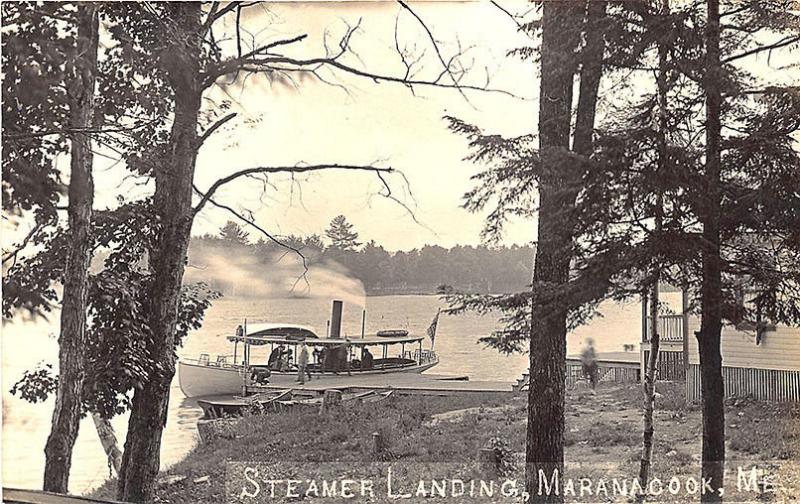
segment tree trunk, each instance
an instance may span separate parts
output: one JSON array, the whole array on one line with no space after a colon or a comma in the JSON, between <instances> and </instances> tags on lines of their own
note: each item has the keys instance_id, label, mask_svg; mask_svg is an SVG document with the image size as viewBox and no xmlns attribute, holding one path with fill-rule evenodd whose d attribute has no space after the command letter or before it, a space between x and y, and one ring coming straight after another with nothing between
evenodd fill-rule
<instances>
[{"instance_id":1,"label":"tree trunk","mask_svg":"<svg viewBox=\"0 0 800 504\"><path fill-rule=\"evenodd\" d=\"M578 3L544 2L543 9L542 54L539 123L540 149L543 175L539 184L538 240L533 275L534 290L544 287L558 287L567 283L571 254L572 234L569 226L562 222L563 217L570 214L574 203L570 173L566 154L569 150L571 109L575 66L574 50L578 43L582 6ZM530 366L530 380L526 450L526 488L534 502L563 502L563 495L558 488L540 488L540 481L550 482L563 479L564 410L566 358L566 307L544 307L534 302L531 317Z\"/></svg>"},{"instance_id":2,"label":"tree trunk","mask_svg":"<svg viewBox=\"0 0 800 504\"><path fill-rule=\"evenodd\" d=\"M643 387L643 436L639 475L639 482L642 489L647 488L652 460L654 429L653 417L655 404L655 398L660 339L658 331L659 284L661 272L661 266L657 257L655 258L654 277L651 292L652 301L650 315L651 323L650 352ZM667 79L667 64L668 48L660 39L657 43L658 55L657 90L658 120L656 182L660 184L659 176L663 175L667 162L667 130L668 126L667 105L668 84ZM663 228L663 192L658 188L654 210L655 218L654 234L658 237ZM662 0L659 26L653 28L664 34L663 25L670 13L669 0ZM643 502L646 494L642 492L637 497L637 502Z\"/></svg>"},{"instance_id":3,"label":"tree trunk","mask_svg":"<svg viewBox=\"0 0 800 504\"><path fill-rule=\"evenodd\" d=\"M724 390L722 378L722 361L720 347L722 324L722 298L720 233L721 107L720 22L719 0L708 0L707 6L706 51L706 75L704 83L706 99L706 196L701 218L703 226L703 241L702 264L703 278L701 290L701 326L698 335L702 390L703 434L702 461L702 477L709 482L715 493L702 493L702 502L718 502L723 500L717 489L723 489L725 448L724 417Z\"/></svg>"},{"instance_id":4,"label":"tree trunk","mask_svg":"<svg viewBox=\"0 0 800 504\"><path fill-rule=\"evenodd\" d=\"M170 13L170 27L178 36L168 36L169 47L160 55L161 63L167 72L175 98L175 113L167 156L163 163L154 168L156 183L154 205L160 224L156 244L149 254L152 283L149 294L149 318L152 335L151 356L163 368L134 393L118 487L118 499L132 502L146 502L152 500L160 462L160 448L163 429L166 423L170 384L175 373L174 341L180 292L193 216L192 201L192 187L198 142L197 125L202 93L199 62L200 3L182 2L164 6Z\"/></svg>"},{"instance_id":5,"label":"tree trunk","mask_svg":"<svg viewBox=\"0 0 800 504\"><path fill-rule=\"evenodd\" d=\"M113 469L115 474L119 475L120 473L122 454L118 447L117 440L113 427L109 421L96 413L92 413L92 417L100 440L109 462L109 464Z\"/></svg>"},{"instance_id":6,"label":"tree trunk","mask_svg":"<svg viewBox=\"0 0 800 504\"><path fill-rule=\"evenodd\" d=\"M641 488L647 488L652 457L654 430L653 418L655 401L655 386L657 374L657 367L659 352L660 335L658 333L658 304L659 300L658 281L656 280L653 285L651 294L652 302L650 315L652 327L650 339L650 352L643 384L643 431L642 452L640 461L639 480ZM642 491L637 497L637 502L643 502L646 494Z\"/></svg>"},{"instance_id":7,"label":"tree trunk","mask_svg":"<svg viewBox=\"0 0 800 504\"><path fill-rule=\"evenodd\" d=\"M606 16L607 2L603 0L590 0L587 6L585 29L586 43L581 55L581 64L579 94L576 115L575 129L573 143L573 151L587 160L593 153L593 138L598 94L600 81L603 73L603 62L605 47L604 28Z\"/></svg>"},{"instance_id":8,"label":"tree trunk","mask_svg":"<svg viewBox=\"0 0 800 504\"><path fill-rule=\"evenodd\" d=\"M59 378L50 434L45 445L45 462L43 490L67 494L72 452L78 432L82 405L82 390L85 374L86 309L88 286L88 273L91 256L91 222L94 191L92 173L93 158L90 137L74 132L71 137L71 154L68 210L70 242L64 275L63 296L59 342ZM68 87L70 115L70 127L85 128L92 125L94 93L97 65L98 25L97 7L91 4L81 4L75 14L78 21L76 44L77 48L73 71Z\"/></svg>"}]
</instances>

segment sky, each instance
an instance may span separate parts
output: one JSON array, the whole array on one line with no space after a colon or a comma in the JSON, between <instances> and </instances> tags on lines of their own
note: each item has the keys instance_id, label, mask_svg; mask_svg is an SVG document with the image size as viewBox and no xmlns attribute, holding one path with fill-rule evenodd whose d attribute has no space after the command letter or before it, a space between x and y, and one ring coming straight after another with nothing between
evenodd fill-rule
<instances>
[{"instance_id":1,"label":"sky","mask_svg":"<svg viewBox=\"0 0 800 504\"><path fill-rule=\"evenodd\" d=\"M534 64L505 56L508 50L531 42L517 31L513 20L489 3L420 3L411 5L436 38L446 59L453 54L459 41L473 67L466 80L480 85L491 74L490 86L520 95L520 99L489 92L467 92L467 100L454 89L415 88L416 97L405 86L325 72L326 81L344 85L347 90L307 77L295 87L256 76L227 87L216 86L206 93L209 109L227 98L238 116L208 140L200 151L195 179L199 188L207 188L218 178L244 168L305 163L373 164L403 172L386 177L393 193L406 207L379 195L384 186L373 173L330 172L304 176L293 183L288 175L269 179L276 185L264 192L260 183L248 178L230 184L217 194L217 199L240 210L252 210L259 225L279 235L322 233L334 216L344 214L364 241L374 240L389 250L407 250L433 244L449 247L458 244L478 244L484 216L461 209L463 194L473 186L469 178L483 168L463 159L468 153L466 140L448 131L444 115L456 116L495 133L518 136L535 130L538 81ZM323 34L328 33L329 46L335 47L348 25L360 27L350 41L356 55L347 54L345 62L383 74L402 75L405 70L395 48L395 25L400 47L424 56L418 78L429 79L442 71L431 41L418 21L395 2L363 2L348 4L275 4L251 9L245 24L261 43L292 35L308 34L308 38L287 52L299 56L324 56ZM120 185L121 166L97 169L97 207L114 206L117 193L132 197L150 192L153 186L139 186L131 179ZM193 234L215 233L232 215L225 211L208 206L195 220ZM506 243L527 243L534 239L535 223L519 221L510 225ZM260 232L251 229L251 236L257 240Z\"/></svg>"},{"instance_id":2,"label":"sky","mask_svg":"<svg viewBox=\"0 0 800 504\"><path fill-rule=\"evenodd\" d=\"M477 245L486 212L471 213L462 208L464 194L474 186L471 177L485 168L464 159L469 153L466 139L449 131L444 116L454 116L481 127L485 132L510 136L537 133L539 75L536 63L507 56L508 50L533 44L508 15L488 2L442 2L412 2L411 7L429 29L445 59L462 51L463 61L472 65L463 82L480 86L490 77L489 87L512 94L466 91L466 98L456 90L419 86L412 92L403 85L366 79L332 71L322 71L325 83L307 74L294 85L257 75L233 82L221 81L205 93L205 112L213 113L226 100L237 116L214 134L199 151L195 181L201 190L210 187L218 178L251 167L330 163L390 167L399 172L385 177L397 202L380 196L385 189L375 173L333 171L321 172L292 179L289 175L271 177L266 191L260 182L244 177L220 190L214 198L243 212L251 211L258 225L277 235L322 234L335 215L344 214L364 241L374 240L389 250L408 250L430 244L448 247L458 244ZM348 27L359 26L350 39L351 52L341 58L349 65L384 75L402 75L405 71L396 47L413 55L423 55L416 68L418 79L429 80L443 71L424 26L396 1L348 2L299 2L261 4L245 10L243 40L246 48L304 34L308 38L285 49L286 54L299 57L325 56L326 45L334 50ZM119 194L130 200L152 193L152 182L132 180L123 166L112 156L95 156L96 208L115 207ZM797 76L798 69L785 71L785 55L750 57L745 64L767 78ZM192 234L216 233L233 215L208 204L195 220ZM503 244L524 244L536 240L536 220L516 219L507 226ZM604 78L600 104L627 99L631 86L620 86ZM228 51L234 47L231 15L214 33ZM652 87L652 79L638 76L634 87L640 91ZM4 222L5 242L25 233L23 228L9 234ZM61 170L68 172L68 156L60 160ZM259 231L249 228L253 241L260 237ZM509 8L521 5L508 2Z\"/></svg>"}]
</instances>

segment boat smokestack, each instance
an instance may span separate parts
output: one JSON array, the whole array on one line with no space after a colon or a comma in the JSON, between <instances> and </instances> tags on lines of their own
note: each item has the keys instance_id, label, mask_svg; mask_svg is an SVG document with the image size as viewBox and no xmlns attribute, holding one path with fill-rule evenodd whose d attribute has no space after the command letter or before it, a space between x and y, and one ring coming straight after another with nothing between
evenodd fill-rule
<instances>
[{"instance_id":1,"label":"boat smokestack","mask_svg":"<svg viewBox=\"0 0 800 504\"><path fill-rule=\"evenodd\" d=\"M333 300L332 305L332 311L330 327L330 332L329 337L333 339L340 339L341 337L342 316L343 312L343 302L340 300Z\"/></svg>"}]
</instances>

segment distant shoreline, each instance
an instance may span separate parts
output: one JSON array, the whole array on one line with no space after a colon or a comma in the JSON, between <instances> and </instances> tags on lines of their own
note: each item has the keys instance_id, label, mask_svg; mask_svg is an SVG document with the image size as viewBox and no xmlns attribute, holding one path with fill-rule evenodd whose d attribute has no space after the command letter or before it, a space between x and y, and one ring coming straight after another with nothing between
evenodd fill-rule
<instances>
[{"instance_id":1,"label":"distant shoreline","mask_svg":"<svg viewBox=\"0 0 800 504\"><path fill-rule=\"evenodd\" d=\"M367 291L366 295L371 296L407 295L424 295L439 296L444 295L435 292L425 291L409 291L402 289L394 290L390 288L384 290L377 290ZM666 284L661 284L659 291L667 293L680 292L681 288ZM478 291L480 292L465 291L471 294L487 295L508 294L507 292L494 292ZM454 292L459 292L458 289L454 289ZM526 289L522 289L519 291L528 290Z\"/></svg>"},{"instance_id":2,"label":"distant shoreline","mask_svg":"<svg viewBox=\"0 0 800 504\"><path fill-rule=\"evenodd\" d=\"M405 296L433 296L440 297L444 295L440 293L422 290L388 289L383 289L379 290L370 290L365 292L365 296L370 297ZM681 292L680 288L669 285L662 285L659 292L666 293L670 293ZM250 298L257 299L265 296L251 296L227 293L223 292L223 296L229 298ZM502 292L480 292L464 291L470 294L487 295L509 294ZM307 297L315 297L313 296L289 296L289 298L296 298L303 299Z\"/></svg>"}]
</instances>

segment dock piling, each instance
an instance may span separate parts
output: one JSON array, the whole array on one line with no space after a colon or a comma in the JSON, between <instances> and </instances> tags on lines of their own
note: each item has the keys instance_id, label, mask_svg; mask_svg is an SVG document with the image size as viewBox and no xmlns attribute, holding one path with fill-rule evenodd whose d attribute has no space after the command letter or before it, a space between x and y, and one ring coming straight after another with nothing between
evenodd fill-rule
<instances>
[{"instance_id":1,"label":"dock piling","mask_svg":"<svg viewBox=\"0 0 800 504\"><path fill-rule=\"evenodd\" d=\"M372 432L372 438L371 451L373 455L378 455L383 451L384 447L384 442L382 437L379 432Z\"/></svg>"},{"instance_id":2,"label":"dock piling","mask_svg":"<svg viewBox=\"0 0 800 504\"><path fill-rule=\"evenodd\" d=\"M339 390L329 389L331 390L325 390L321 407L320 414L331 410L339 407L342 403L342 392Z\"/></svg>"}]
</instances>

